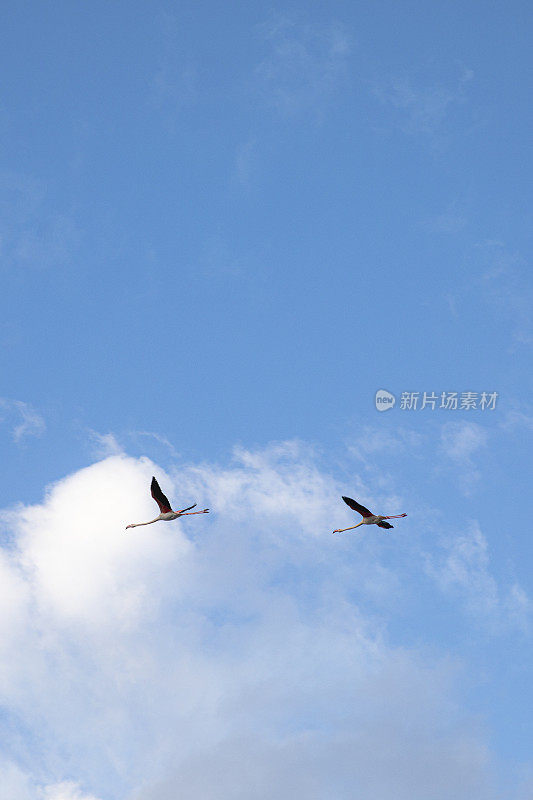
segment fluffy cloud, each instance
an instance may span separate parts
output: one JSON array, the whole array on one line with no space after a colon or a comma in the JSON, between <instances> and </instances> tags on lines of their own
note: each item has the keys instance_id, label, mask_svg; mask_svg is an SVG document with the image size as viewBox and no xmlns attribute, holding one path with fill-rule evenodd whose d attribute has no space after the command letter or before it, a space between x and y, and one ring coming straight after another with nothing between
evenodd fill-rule
<instances>
[{"instance_id":1,"label":"fluffy cloud","mask_svg":"<svg viewBox=\"0 0 533 800\"><path fill-rule=\"evenodd\" d=\"M328 532L345 518L334 480L317 467L312 451L293 442L256 453L239 450L231 466L191 465L167 474L151 461L115 454L52 485L41 505L5 512L2 521L8 543L0 553L0 700L6 712L0 724L9 748L11 782L19 781L22 800L169 800L179 796L225 799L364 797L368 800L491 798L490 757L482 735L460 710L455 665L389 644L386 635L386 603L395 604L398 582L382 555L387 537L333 538ZM147 490L153 473L177 505L196 501L213 509L212 515L125 531L125 524L154 518L154 505Z\"/></svg>"}]
</instances>

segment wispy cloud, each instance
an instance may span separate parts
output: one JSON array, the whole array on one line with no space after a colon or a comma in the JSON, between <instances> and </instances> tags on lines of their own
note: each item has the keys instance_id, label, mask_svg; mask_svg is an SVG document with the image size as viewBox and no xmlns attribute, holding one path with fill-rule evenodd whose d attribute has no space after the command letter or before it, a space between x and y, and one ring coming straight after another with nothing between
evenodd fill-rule
<instances>
[{"instance_id":1,"label":"wispy cloud","mask_svg":"<svg viewBox=\"0 0 533 800\"><path fill-rule=\"evenodd\" d=\"M178 453L173 444L165 437L155 432L145 431L134 431L129 434L130 438L135 440L152 439L159 444L166 448L169 454L174 458L178 458Z\"/></svg>"},{"instance_id":2,"label":"wispy cloud","mask_svg":"<svg viewBox=\"0 0 533 800\"><path fill-rule=\"evenodd\" d=\"M148 439L163 446L172 458L177 458L179 455L172 443L165 437L155 432L145 431L127 431L122 433L120 437L114 433L110 433L102 434L93 430L89 430L89 450L92 455L97 458L105 458L110 456L123 454L127 448L121 441L140 446L144 442L145 446Z\"/></svg>"},{"instance_id":3,"label":"wispy cloud","mask_svg":"<svg viewBox=\"0 0 533 800\"><path fill-rule=\"evenodd\" d=\"M528 431L533 431L533 414L531 410L525 411L517 409L510 409L505 415L501 425L502 428L509 431L517 430Z\"/></svg>"},{"instance_id":4,"label":"wispy cloud","mask_svg":"<svg viewBox=\"0 0 533 800\"><path fill-rule=\"evenodd\" d=\"M4 398L0 398L0 422L5 422L10 426L12 436L15 442L20 443L27 437L43 435L46 428L44 418L28 403L16 399Z\"/></svg>"},{"instance_id":5,"label":"wispy cloud","mask_svg":"<svg viewBox=\"0 0 533 800\"><path fill-rule=\"evenodd\" d=\"M428 217L422 222L423 227L430 232L444 234L455 234L464 229L468 221L464 203L458 200L454 200L448 204L446 208L441 212Z\"/></svg>"},{"instance_id":6,"label":"wispy cloud","mask_svg":"<svg viewBox=\"0 0 533 800\"><path fill-rule=\"evenodd\" d=\"M477 522L470 522L461 533L447 537L443 544L444 555L440 558L428 560L428 570L442 591L456 596L463 600L467 611L493 630L504 630L510 627L516 627L525 631L529 626L530 603L526 592L517 584L510 586L505 592L501 591L490 571L490 563L488 543Z\"/></svg>"},{"instance_id":7,"label":"wispy cloud","mask_svg":"<svg viewBox=\"0 0 533 800\"><path fill-rule=\"evenodd\" d=\"M78 225L64 211L56 209L43 184L39 181L16 174L4 173L0 178L0 209L1 213L0 232L0 249L4 263L41 269L66 264L70 261L78 246L81 236Z\"/></svg>"},{"instance_id":8,"label":"wispy cloud","mask_svg":"<svg viewBox=\"0 0 533 800\"><path fill-rule=\"evenodd\" d=\"M149 102L159 109L165 109L177 111L196 97L198 90L198 71L197 66L192 57L184 57L183 53L184 49L180 36L181 31L180 18L176 15L165 11L158 14L156 21L156 28L160 43L159 52L156 66L149 85Z\"/></svg>"},{"instance_id":9,"label":"wispy cloud","mask_svg":"<svg viewBox=\"0 0 533 800\"><path fill-rule=\"evenodd\" d=\"M372 84L372 91L377 99L392 112L391 121L405 133L435 137L441 130L445 121L451 113L453 108L465 102L466 94L466 86L473 78L474 73L469 69L465 69L452 86L436 85L424 85L415 83L411 77L406 74L392 76L385 79L375 80Z\"/></svg>"},{"instance_id":10,"label":"wispy cloud","mask_svg":"<svg viewBox=\"0 0 533 800\"><path fill-rule=\"evenodd\" d=\"M531 308L533 300L533 285L531 279L531 272L525 260L519 253L510 251L503 243L490 241L478 246L483 253L484 260L490 264L482 273L480 281L482 296L497 317L508 320L515 344L533 345L533 330L531 318Z\"/></svg>"},{"instance_id":11,"label":"wispy cloud","mask_svg":"<svg viewBox=\"0 0 533 800\"><path fill-rule=\"evenodd\" d=\"M533 330L531 310L533 303L533 282L527 259L518 249L509 247L501 238L487 238L470 244L465 250L463 275L454 281L453 291L446 295L452 315L463 318L473 308L501 327L500 341L504 343L508 352L515 352L525 346L533 345ZM463 223L468 224L460 202L451 204L443 215L426 219L422 224L431 232L458 233Z\"/></svg>"},{"instance_id":12,"label":"wispy cloud","mask_svg":"<svg viewBox=\"0 0 533 800\"><path fill-rule=\"evenodd\" d=\"M477 423L465 421L446 423L441 430L441 449L444 455L453 462L463 492L467 495L472 492L480 477L480 472L476 465L476 454L487 446L488 436L486 429Z\"/></svg>"},{"instance_id":13,"label":"wispy cloud","mask_svg":"<svg viewBox=\"0 0 533 800\"><path fill-rule=\"evenodd\" d=\"M248 185L250 181L254 161L255 149L255 142L253 139L249 139L238 147L235 159L235 178L238 184L244 187Z\"/></svg>"},{"instance_id":14,"label":"wispy cloud","mask_svg":"<svg viewBox=\"0 0 533 800\"><path fill-rule=\"evenodd\" d=\"M306 24L299 24L293 19L277 15L272 20L259 26L258 31L269 50L255 69L256 86L263 101L281 113L290 115L303 110L312 110L320 112L338 88L344 76L351 47L349 37L342 25L333 23L323 28Z\"/></svg>"},{"instance_id":15,"label":"wispy cloud","mask_svg":"<svg viewBox=\"0 0 533 800\"><path fill-rule=\"evenodd\" d=\"M423 435L416 431L406 428L400 426L392 430L383 428L378 426L364 426L357 432L356 439L356 443L352 444L348 443L348 450L357 456L372 455L383 451L394 452L403 452L407 451L412 452L419 448L423 441Z\"/></svg>"},{"instance_id":16,"label":"wispy cloud","mask_svg":"<svg viewBox=\"0 0 533 800\"><path fill-rule=\"evenodd\" d=\"M123 448L119 442L115 434L111 433L101 434L93 430L88 431L89 437L90 451L95 458L104 458L123 453Z\"/></svg>"},{"instance_id":17,"label":"wispy cloud","mask_svg":"<svg viewBox=\"0 0 533 800\"><path fill-rule=\"evenodd\" d=\"M441 437L443 449L446 455L457 461L471 463L471 458L478 450L486 445L487 441L487 432L477 423L462 421L458 422L447 423L443 428Z\"/></svg>"}]
</instances>

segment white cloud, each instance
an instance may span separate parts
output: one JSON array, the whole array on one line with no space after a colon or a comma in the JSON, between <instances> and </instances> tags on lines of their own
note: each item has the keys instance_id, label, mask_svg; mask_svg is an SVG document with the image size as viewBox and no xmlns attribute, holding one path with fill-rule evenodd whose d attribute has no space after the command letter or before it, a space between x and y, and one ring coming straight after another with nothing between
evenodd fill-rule
<instances>
[{"instance_id":1,"label":"white cloud","mask_svg":"<svg viewBox=\"0 0 533 800\"><path fill-rule=\"evenodd\" d=\"M177 796L225 799L273 797L353 798L355 794L369 800L490 799L490 755L482 735L459 708L454 665L388 644L374 601L377 595L394 607L400 588L379 555L389 539L331 537L339 491L332 478L317 468L312 450L293 441L256 452L237 450L231 466L192 465L167 475L151 461L116 454L53 485L41 505L14 509L0 518L10 544L0 549L0 702L11 714L0 721L12 747L14 763L32 764L28 786L47 786L44 800L166 800ZM148 491L152 473L175 504L196 501L213 509L212 515L125 531L125 523L153 518L155 507Z\"/></svg>"},{"instance_id":2,"label":"white cloud","mask_svg":"<svg viewBox=\"0 0 533 800\"><path fill-rule=\"evenodd\" d=\"M111 467L109 484L95 487L97 467L85 469L58 483L52 488L44 505L25 508L17 516L16 533L20 548L18 559L19 567L31 586L33 596L41 610L54 615L55 619L93 626L122 625L137 619L140 609L149 603L147 582L152 570L165 570L165 562L188 545L179 535L167 540L160 529L156 529L150 539L137 538L134 542L124 532L126 512L149 519L154 516L151 499L146 491L152 466L142 460L136 482L130 472L127 459L118 456L107 459Z\"/></svg>"},{"instance_id":3,"label":"white cloud","mask_svg":"<svg viewBox=\"0 0 533 800\"><path fill-rule=\"evenodd\" d=\"M0 421L6 421L11 427L12 436L15 442L20 443L25 437L32 436L41 436L44 432L46 428L45 422L42 416L29 404L19 400L7 398L0 398Z\"/></svg>"}]
</instances>

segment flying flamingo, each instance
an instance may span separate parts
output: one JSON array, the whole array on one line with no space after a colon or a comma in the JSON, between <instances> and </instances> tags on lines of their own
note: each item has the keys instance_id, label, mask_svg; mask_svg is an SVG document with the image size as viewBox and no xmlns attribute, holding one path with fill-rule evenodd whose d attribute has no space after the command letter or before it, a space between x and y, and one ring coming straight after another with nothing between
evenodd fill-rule
<instances>
[{"instance_id":1,"label":"flying flamingo","mask_svg":"<svg viewBox=\"0 0 533 800\"><path fill-rule=\"evenodd\" d=\"M363 519L361 522L354 526L343 529L337 529L332 532L334 533L343 532L349 530L354 529L362 525L376 524L380 527L386 529L392 529L394 526L384 521L388 519L406 517L408 514L403 514L392 516L373 515L368 509L349 497L342 496L342 498L347 505L355 511L362 515Z\"/></svg>"},{"instance_id":2,"label":"flying flamingo","mask_svg":"<svg viewBox=\"0 0 533 800\"><path fill-rule=\"evenodd\" d=\"M152 496L157 503L161 513L154 519L148 522L130 524L126 526L126 529L149 524L159 521L172 521L184 515L190 515L208 513L209 509L205 509L197 512L190 512L190 509L194 508L196 504L179 511L173 511L167 498L163 493L155 477L152 477L151 486L151 492Z\"/></svg>"}]
</instances>

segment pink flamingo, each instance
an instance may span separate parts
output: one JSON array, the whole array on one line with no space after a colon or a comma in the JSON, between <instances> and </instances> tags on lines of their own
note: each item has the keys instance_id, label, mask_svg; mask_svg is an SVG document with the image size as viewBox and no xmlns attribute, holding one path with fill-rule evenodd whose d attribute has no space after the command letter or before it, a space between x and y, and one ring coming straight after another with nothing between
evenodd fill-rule
<instances>
[{"instance_id":1,"label":"pink flamingo","mask_svg":"<svg viewBox=\"0 0 533 800\"><path fill-rule=\"evenodd\" d=\"M163 493L155 477L152 477L151 486L151 492L152 496L157 503L161 513L154 519L147 522L130 524L126 526L126 529L149 524L159 521L172 521L184 515L190 515L208 513L210 509L206 509L196 512L189 511L197 505L195 504L179 511L173 511L167 498Z\"/></svg>"},{"instance_id":2,"label":"pink flamingo","mask_svg":"<svg viewBox=\"0 0 533 800\"><path fill-rule=\"evenodd\" d=\"M355 511L362 515L363 519L361 522L354 526L343 529L337 529L332 532L336 533L354 529L362 525L366 525L375 524L384 529L392 529L394 526L384 521L389 519L406 517L408 514L404 514L389 516L373 515L368 509L349 497L342 496L342 498L347 505Z\"/></svg>"}]
</instances>

